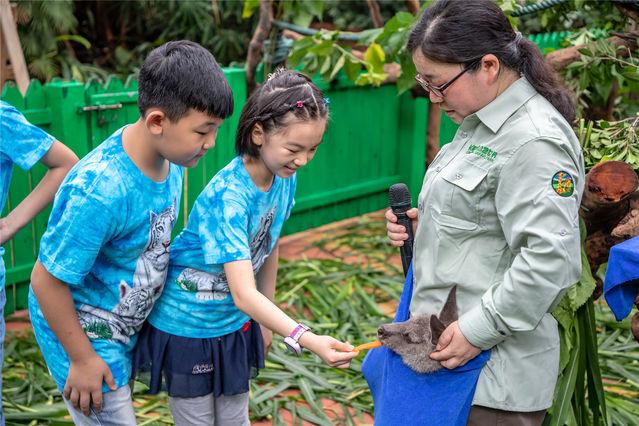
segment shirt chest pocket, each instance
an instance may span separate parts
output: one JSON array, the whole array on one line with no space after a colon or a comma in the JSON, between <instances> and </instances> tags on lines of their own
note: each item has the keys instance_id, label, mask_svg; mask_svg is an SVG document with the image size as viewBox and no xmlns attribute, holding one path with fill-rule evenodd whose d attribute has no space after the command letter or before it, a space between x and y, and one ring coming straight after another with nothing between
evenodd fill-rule
<instances>
[{"instance_id":1,"label":"shirt chest pocket","mask_svg":"<svg viewBox=\"0 0 639 426\"><path fill-rule=\"evenodd\" d=\"M488 170L477 165L464 160L451 164L442 171L441 178L443 179L440 190L444 191L443 195L440 199L443 201L440 212L445 216L450 216L457 219L454 223L458 226L464 222L468 222L468 229L475 228L480 221L481 210L480 206L483 196L486 195L488 188L487 180Z\"/></svg>"}]
</instances>

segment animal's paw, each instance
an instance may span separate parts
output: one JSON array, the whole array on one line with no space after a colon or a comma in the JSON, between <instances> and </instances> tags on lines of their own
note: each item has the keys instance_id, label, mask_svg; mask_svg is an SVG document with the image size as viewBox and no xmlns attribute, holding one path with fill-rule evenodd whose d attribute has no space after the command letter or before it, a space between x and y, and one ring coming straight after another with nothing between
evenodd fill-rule
<instances>
[{"instance_id":1,"label":"animal's paw","mask_svg":"<svg viewBox=\"0 0 639 426\"><path fill-rule=\"evenodd\" d=\"M197 292L196 294L196 298L199 300L207 301L210 300L220 300L215 297L215 293L207 292Z\"/></svg>"},{"instance_id":2,"label":"animal's paw","mask_svg":"<svg viewBox=\"0 0 639 426\"><path fill-rule=\"evenodd\" d=\"M211 294L213 294L213 300L220 301L226 299L230 293L225 291L219 292L220 291L216 292L215 291Z\"/></svg>"}]
</instances>

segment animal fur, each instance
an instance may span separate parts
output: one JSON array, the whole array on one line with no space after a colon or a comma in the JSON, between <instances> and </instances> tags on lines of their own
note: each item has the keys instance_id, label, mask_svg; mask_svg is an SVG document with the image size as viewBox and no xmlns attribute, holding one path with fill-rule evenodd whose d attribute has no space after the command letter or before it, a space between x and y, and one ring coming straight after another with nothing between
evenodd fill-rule
<instances>
[{"instance_id":1,"label":"animal fur","mask_svg":"<svg viewBox=\"0 0 639 426\"><path fill-rule=\"evenodd\" d=\"M421 373L433 372L441 368L440 362L430 359L430 354L434 351L440 337L445 328L458 319L456 300L456 285L450 291L447 299L439 315L420 315L413 317L406 321L398 323L384 324L378 328L378 339L390 349L400 355L405 364L415 371Z\"/></svg>"}]
</instances>

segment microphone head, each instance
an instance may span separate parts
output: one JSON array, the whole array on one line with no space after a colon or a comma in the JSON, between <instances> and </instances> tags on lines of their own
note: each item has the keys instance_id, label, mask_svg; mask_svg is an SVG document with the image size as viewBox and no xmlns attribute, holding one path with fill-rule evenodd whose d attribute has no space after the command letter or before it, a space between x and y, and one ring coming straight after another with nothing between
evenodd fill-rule
<instances>
[{"instance_id":1,"label":"microphone head","mask_svg":"<svg viewBox=\"0 0 639 426\"><path fill-rule=\"evenodd\" d=\"M393 184L389 189L389 204L391 207L396 206L401 207L406 206L410 209L411 203L411 196L407 186L403 183Z\"/></svg>"}]
</instances>

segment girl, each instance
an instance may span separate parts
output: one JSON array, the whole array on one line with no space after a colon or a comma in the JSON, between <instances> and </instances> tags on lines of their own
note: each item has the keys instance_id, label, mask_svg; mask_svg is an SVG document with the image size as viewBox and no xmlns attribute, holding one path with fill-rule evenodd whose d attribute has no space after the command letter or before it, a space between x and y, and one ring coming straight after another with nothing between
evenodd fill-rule
<instances>
[{"instance_id":1,"label":"girl","mask_svg":"<svg viewBox=\"0 0 639 426\"><path fill-rule=\"evenodd\" d=\"M578 214L584 183L584 165L579 143L571 127L575 112L569 94L545 63L537 47L514 30L504 14L492 0L440 0L427 8L410 35L408 47L418 72L416 79L436 104L460 126L453 141L443 148L428 168L417 207L408 214L417 221L413 259L415 282L410 308L411 315L439 311L452 285L457 284L458 319L444 331L432 357L449 370L464 364L484 350L491 349L491 357L480 375L468 421L470 425L540 425L552 402L559 366L559 340L557 323L549 312L564 292L580 278L581 265ZM395 214L386 212L388 236L399 247L407 237L404 227L397 224Z\"/></svg>"},{"instance_id":2,"label":"girl","mask_svg":"<svg viewBox=\"0 0 639 426\"><path fill-rule=\"evenodd\" d=\"M159 393L163 377L168 391L170 408L177 425L248 425L248 398L249 380L263 364L265 350L271 343L271 330L286 337L285 344L298 355L304 347L314 352L331 366L346 368L356 352L349 352L353 347L327 336L318 336L286 315L273 303L278 261L277 241L284 221L289 217L293 206L297 171L312 159L320 143L327 124L328 112L322 93L306 76L294 71L279 70L250 96L241 114L236 139L237 157L213 177L195 203L186 227L172 244L168 278L162 294L149 318L149 324L141 334L134 362L134 371L150 373L150 393Z\"/></svg>"}]
</instances>

